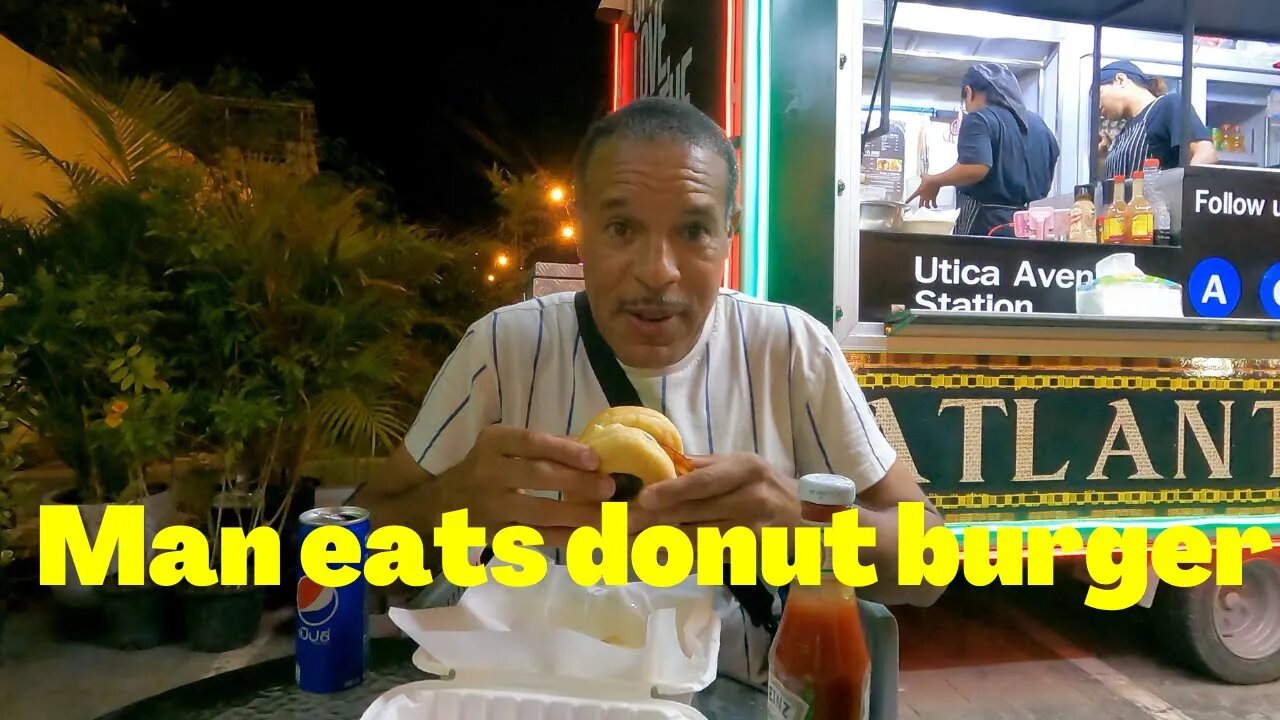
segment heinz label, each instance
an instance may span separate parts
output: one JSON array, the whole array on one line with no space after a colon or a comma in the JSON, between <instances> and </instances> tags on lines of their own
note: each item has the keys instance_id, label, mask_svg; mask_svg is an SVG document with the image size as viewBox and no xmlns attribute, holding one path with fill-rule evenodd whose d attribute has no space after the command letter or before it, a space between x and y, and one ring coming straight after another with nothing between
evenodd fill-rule
<instances>
[{"instance_id":1,"label":"heinz label","mask_svg":"<svg viewBox=\"0 0 1280 720\"><path fill-rule=\"evenodd\" d=\"M770 673L768 680L767 716L769 720L807 720L809 716L809 705L805 700L785 687L774 674Z\"/></svg>"}]
</instances>

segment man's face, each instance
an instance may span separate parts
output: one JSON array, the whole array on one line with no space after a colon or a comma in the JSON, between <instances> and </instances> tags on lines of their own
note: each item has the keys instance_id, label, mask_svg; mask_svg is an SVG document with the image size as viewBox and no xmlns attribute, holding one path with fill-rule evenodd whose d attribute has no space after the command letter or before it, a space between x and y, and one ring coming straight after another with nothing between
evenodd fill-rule
<instances>
[{"instance_id":1,"label":"man's face","mask_svg":"<svg viewBox=\"0 0 1280 720\"><path fill-rule=\"evenodd\" d=\"M694 348L719 290L728 245L728 167L715 153L676 141L608 139L595 148L587 168L584 192L575 208L580 229L579 254L584 266L584 280L595 318L604 337L622 362L633 367L659 368L678 362Z\"/></svg>"}]
</instances>

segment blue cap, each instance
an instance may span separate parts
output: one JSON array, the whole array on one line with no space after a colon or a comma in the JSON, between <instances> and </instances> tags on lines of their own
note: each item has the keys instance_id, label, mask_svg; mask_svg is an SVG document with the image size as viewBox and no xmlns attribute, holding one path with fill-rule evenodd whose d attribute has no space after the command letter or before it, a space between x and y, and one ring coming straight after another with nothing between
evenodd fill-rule
<instances>
[{"instance_id":1,"label":"blue cap","mask_svg":"<svg viewBox=\"0 0 1280 720\"><path fill-rule=\"evenodd\" d=\"M1099 84L1106 84L1113 81L1118 73L1123 73L1128 77L1141 84L1145 85L1150 82L1152 78L1137 67L1134 63L1127 61L1116 61L1100 69Z\"/></svg>"}]
</instances>

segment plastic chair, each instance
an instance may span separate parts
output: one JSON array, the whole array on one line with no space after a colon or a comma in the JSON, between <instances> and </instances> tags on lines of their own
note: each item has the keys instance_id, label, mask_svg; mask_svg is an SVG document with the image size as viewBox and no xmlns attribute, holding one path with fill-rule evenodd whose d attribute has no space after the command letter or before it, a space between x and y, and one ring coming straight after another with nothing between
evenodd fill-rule
<instances>
[{"instance_id":1,"label":"plastic chair","mask_svg":"<svg viewBox=\"0 0 1280 720\"><path fill-rule=\"evenodd\" d=\"M887 607L873 602L859 599L858 604L872 665L869 711L869 720L894 720L898 717L899 685L899 638L897 620Z\"/></svg>"}]
</instances>

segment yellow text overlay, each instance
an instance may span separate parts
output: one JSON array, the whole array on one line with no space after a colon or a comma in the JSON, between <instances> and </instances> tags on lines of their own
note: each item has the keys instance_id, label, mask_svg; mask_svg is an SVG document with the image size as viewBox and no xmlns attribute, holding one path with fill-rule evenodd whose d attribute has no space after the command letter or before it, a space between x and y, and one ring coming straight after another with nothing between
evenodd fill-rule
<instances>
[{"instance_id":1,"label":"yellow text overlay","mask_svg":"<svg viewBox=\"0 0 1280 720\"><path fill-rule=\"evenodd\" d=\"M947 585L960 574L973 585L1051 585L1058 555L1082 555L1093 584L1084 602L1092 608L1118 610L1134 606L1146 593L1150 569L1161 582L1186 588L1213 580L1220 585L1240 586L1244 557L1270 550L1274 541L1264 528L1218 528L1214 539L1192 526L1175 526L1159 531L1150 542L1148 529L1099 527L1085 537L1073 527L970 527L963 530L964 558L955 531L941 526L925 530L925 511L921 503L902 503L897 512L896 582L903 585ZM815 585L823 581L823 558L830 558L829 575L843 585L861 589L878 582L877 567L865 561L878 546L875 528L859 526L857 508L835 514L829 527L765 528L758 535L747 528L699 528L693 537L674 527L654 526L629 535L625 503L604 503L601 526L580 528L572 534L565 549L566 570L579 585L616 585L634 581L666 588L695 577L699 585L744 584L760 580L772 586ZM69 567L84 585L104 584L114 558L120 585L139 585L148 579L158 585L275 585L280 583L280 537L270 528L222 528L214 558L208 537L197 528L179 525L158 530L147 547L143 506L109 506L96 536L91 542L77 507L50 505L40 508L40 575L42 585L66 585ZM323 526L309 532L299 553L302 571L321 586L340 587L363 578L378 588L398 583L418 587L432 583L435 575L424 566L425 548L422 536L407 527L389 526L373 529L365 544L345 526ZM521 588L541 582L548 570L548 557L538 550L544 540L535 528L517 526L502 528L489 540L483 528L469 526L466 509L444 514L430 541L441 550L441 575L454 586L471 587L491 581ZM470 563L471 552L489 542L499 563L491 568Z\"/></svg>"}]
</instances>

